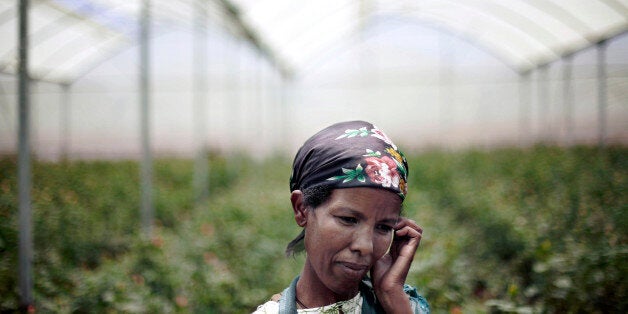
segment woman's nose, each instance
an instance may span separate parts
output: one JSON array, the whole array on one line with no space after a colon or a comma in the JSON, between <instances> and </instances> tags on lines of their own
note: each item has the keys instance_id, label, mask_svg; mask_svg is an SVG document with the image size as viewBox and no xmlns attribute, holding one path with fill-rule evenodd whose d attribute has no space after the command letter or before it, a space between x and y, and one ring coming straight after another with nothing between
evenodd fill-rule
<instances>
[{"instance_id":1,"label":"woman's nose","mask_svg":"<svg viewBox=\"0 0 628 314\"><path fill-rule=\"evenodd\" d=\"M373 232L368 228L359 228L354 234L350 249L356 252L363 256L369 255L373 253Z\"/></svg>"}]
</instances>

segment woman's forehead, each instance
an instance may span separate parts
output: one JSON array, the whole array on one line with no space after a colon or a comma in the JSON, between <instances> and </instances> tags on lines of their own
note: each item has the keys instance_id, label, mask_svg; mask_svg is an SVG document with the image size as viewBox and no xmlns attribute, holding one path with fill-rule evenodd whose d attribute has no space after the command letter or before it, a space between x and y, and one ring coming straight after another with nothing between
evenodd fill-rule
<instances>
[{"instance_id":1,"label":"woman's forehead","mask_svg":"<svg viewBox=\"0 0 628 314\"><path fill-rule=\"evenodd\" d=\"M363 215L378 216L395 217L399 215L401 208L401 200L396 194L387 190L374 188L347 188L343 189L334 189L329 200L329 204L336 209L343 210L354 211Z\"/></svg>"}]
</instances>

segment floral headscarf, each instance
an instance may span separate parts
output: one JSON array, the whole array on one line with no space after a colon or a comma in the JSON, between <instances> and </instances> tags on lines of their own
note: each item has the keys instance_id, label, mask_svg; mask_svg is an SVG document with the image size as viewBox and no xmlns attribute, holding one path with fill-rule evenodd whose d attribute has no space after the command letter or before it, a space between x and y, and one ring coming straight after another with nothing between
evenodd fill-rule
<instances>
[{"instance_id":1,"label":"floral headscarf","mask_svg":"<svg viewBox=\"0 0 628 314\"><path fill-rule=\"evenodd\" d=\"M293 170L290 180L290 191L306 189L310 187L327 185L333 188L368 187L383 188L397 193L403 201L407 192L407 183L408 167L406 159L396 146L382 131L372 124L364 121L351 121L338 123L328 127L317 133L306 141L296 154L293 164Z\"/></svg>"}]
</instances>

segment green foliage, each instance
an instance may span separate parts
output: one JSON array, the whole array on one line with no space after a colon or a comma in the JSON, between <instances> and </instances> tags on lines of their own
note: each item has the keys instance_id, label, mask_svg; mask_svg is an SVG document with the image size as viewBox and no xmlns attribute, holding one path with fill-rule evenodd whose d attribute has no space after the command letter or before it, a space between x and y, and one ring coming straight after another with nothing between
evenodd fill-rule
<instances>
[{"instance_id":1,"label":"green foliage","mask_svg":"<svg viewBox=\"0 0 628 314\"><path fill-rule=\"evenodd\" d=\"M624 312L628 309L626 283L628 259L626 210L628 205L628 156L626 149L615 147L602 150L581 147L570 149L551 147L536 147L529 150L510 149L488 152L473 151L458 153L432 152L411 158L411 184L418 192L419 198L405 208L414 207L420 218L424 210L426 217L419 220L429 232L423 243L423 250L428 259L427 264L418 257L420 272L415 273L416 281L425 282L425 293L434 306L451 309L471 303L470 296L482 302L493 312L584 312L595 313ZM445 277L423 278L427 274L441 273ZM434 210L438 211L438 221L433 221ZM455 248L443 247L443 240Z\"/></svg>"},{"instance_id":2,"label":"green foliage","mask_svg":"<svg viewBox=\"0 0 628 314\"><path fill-rule=\"evenodd\" d=\"M194 161L171 159L154 161L156 225L151 239L144 239L139 230L139 165L133 161L33 163L34 274L36 307L43 312L214 313L247 313L284 288L301 269L303 257L285 258L284 247L300 231L293 220L288 194L289 160L278 157L256 162L244 156L210 156L209 200L195 204L192 186ZM408 278L427 298L435 312L627 312L627 268L628 150L619 146L601 150L584 147L566 149L540 146L528 149L504 149L492 151L428 152L409 157L409 191L403 212L424 227L424 238ZM0 159L0 312L17 309L17 190L15 158Z\"/></svg>"}]
</instances>

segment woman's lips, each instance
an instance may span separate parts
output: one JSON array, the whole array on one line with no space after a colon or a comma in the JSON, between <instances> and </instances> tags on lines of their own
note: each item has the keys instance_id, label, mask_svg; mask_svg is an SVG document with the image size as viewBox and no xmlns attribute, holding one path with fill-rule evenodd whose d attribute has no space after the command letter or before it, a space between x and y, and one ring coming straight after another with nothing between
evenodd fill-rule
<instances>
[{"instance_id":1,"label":"woman's lips","mask_svg":"<svg viewBox=\"0 0 628 314\"><path fill-rule=\"evenodd\" d=\"M341 265L344 272L345 273L350 277L358 280L361 279L368 270L369 269L369 265L362 264L349 262L340 262L339 264Z\"/></svg>"}]
</instances>

